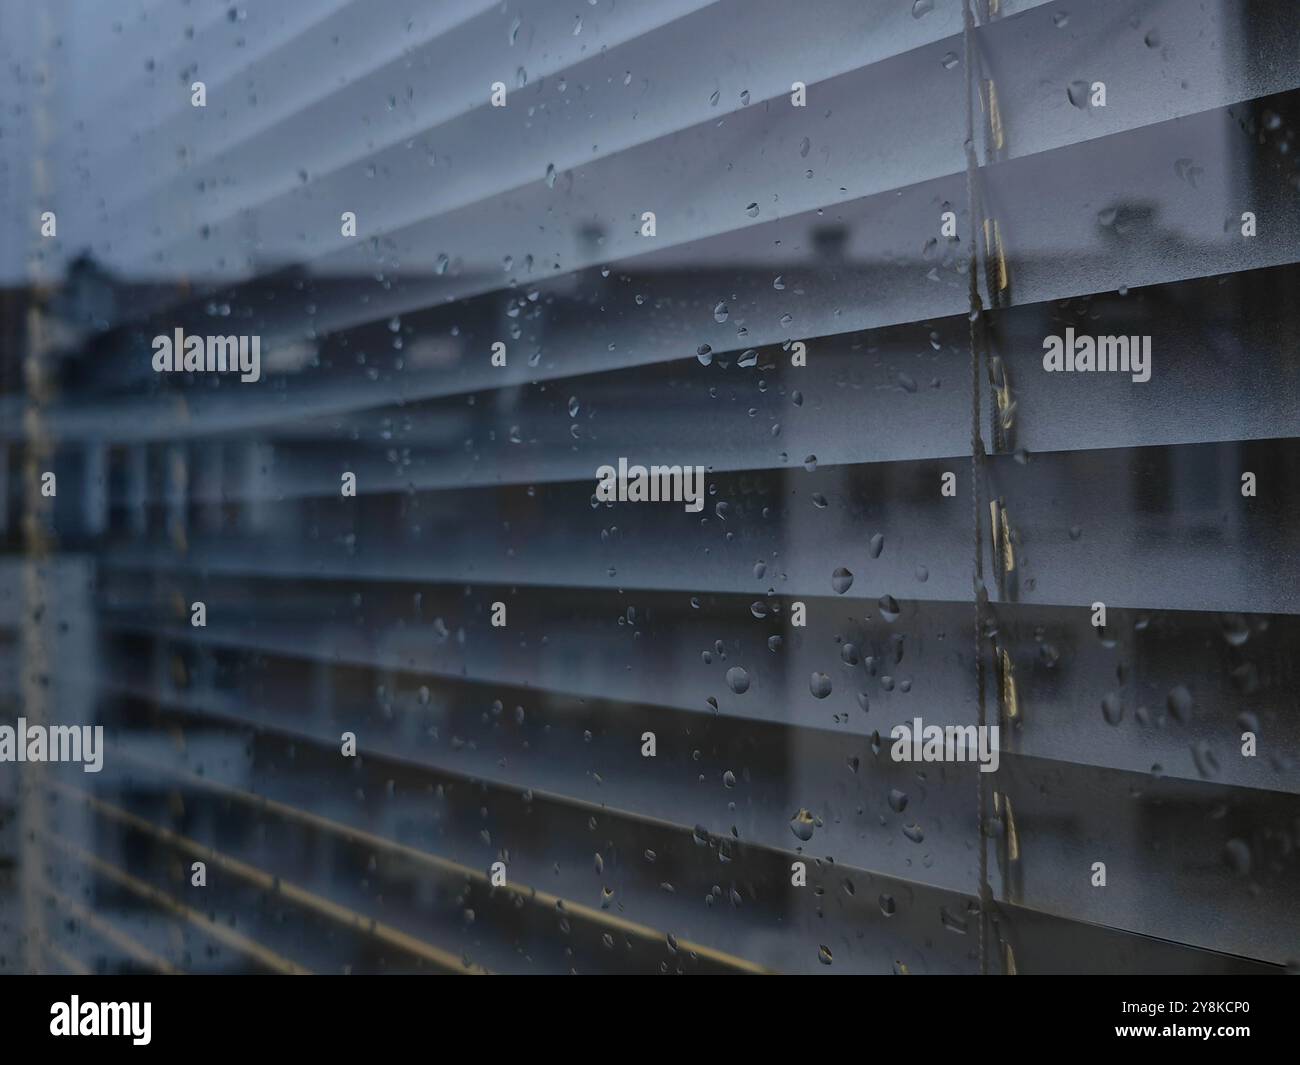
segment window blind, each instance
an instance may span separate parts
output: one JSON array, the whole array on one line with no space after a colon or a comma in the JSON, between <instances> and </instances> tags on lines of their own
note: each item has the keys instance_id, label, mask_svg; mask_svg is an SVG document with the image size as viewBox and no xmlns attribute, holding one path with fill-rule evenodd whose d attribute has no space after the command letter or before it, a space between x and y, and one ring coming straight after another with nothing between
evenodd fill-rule
<instances>
[{"instance_id":1,"label":"window blind","mask_svg":"<svg viewBox=\"0 0 1300 1065\"><path fill-rule=\"evenodd\" d=\"M1285 0L1039 2L671 0L649 5L331 0L328 4L10 5L0 16L12 105L0 120L4 303L1 636L4 720L103 726L103 768L4 766L2 970L388 972L1264 973L1300 962L1296 695L1297 222L1300 19ZM152 341L175 332L261 337L261 377L155 371ZM600 500L598 468L620 462L705 468L702 505ZM999 728L999 763L897 760L895 729L916 723ZM1046 341L1071 336L1146 339L1150 374L1045 370Z\"/></svg>"}]
</instances>

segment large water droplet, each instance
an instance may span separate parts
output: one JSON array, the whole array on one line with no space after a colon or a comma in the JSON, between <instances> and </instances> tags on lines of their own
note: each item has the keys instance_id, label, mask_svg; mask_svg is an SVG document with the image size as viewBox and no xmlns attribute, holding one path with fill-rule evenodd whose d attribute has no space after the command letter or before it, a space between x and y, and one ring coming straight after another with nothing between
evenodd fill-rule
<instances>
[{"instance_id":1,"label":"large water droplet","mask_svg":"<svg viewBox=\"0 0 1300 1065\"><path fill-rule=\"evenodd\" d=\"M1078 109L1087 109L1090 88L1089 83L1082 81L1073 81L1067 87L1067 96L1071 104Z\"/></svg>"},{"instance_id":2,"label":"large water droplet","mask_svg":"<svg viewBox=\"0 0 1300 1065\"><path fill-rule=\"evenodd\" d=\"M884 546L884 539L883 534L877 533L871 537L869 545L870 556L874 559L879 558Z\"/></svg>"},{"instance_id":3,"label":"large water droplet","mask_svg":"<svg viewBox=\"0 0 1300 1065\"><path fill-rule=\"evenodd\" d=\"M1246 877L1250 872L1252 861L1250 847L1240 838L1235 838L1228 841L1225 847L1225 859L1235 874Z\"/></svg>"},{"instance_id":4,"label":"large water droplet","mask_svg":"<svg viewBox=\"0 0 1300 1065\"><path fill-rule=\"evenodd\" d=\"M920 19L933 10L934 5L932 0L914 0L911 10L912 17L916 19Z\"/></svg>"},{"instance_id":5,"label":"large water droplet","mask_svg":"<svg viewBox=\"0 0 1300 1065\"><path fill-rule=\"evenodd\" d=\"M1111 725L1119 725L1123 717L1123 707L1122 702L1118 694L1114 692L1110 692L1103 697L1101 705L1104 719Z\"/></svg>"},{"instance_id":6,"label":"large water droplet","mask_svg":"<svg viewBox=\"0 0 1300 1065\"><path fill-rule=\"evenodd\" d=\"M750 688L750 676L744 668L735 665L726 672L726 681L731 690L736 694L744 694Z\"/></svg>"},{"instance_id":7,"label":"large water droplet","mask_svg":"<svg viewBox=\"0 0 1300 1065\"><path fill-rule=\"evenodd\" d=\"M815 822L814 817L808 810L801 808L790 821L791 832L802 842L807 842L813 837Z\"/></svg>"},{"instance_id":8,"label":"large water droplet","mask_svg":"<svg viewBox=\"0 0 1300 1065\"><path fill-rule=\"evenodd\" d=\"M810 680L810 692L815 698L822 699L828 697L832 690L831 680L827 674L818 672L812 672Z\"/></svg>"},{"instance_id":9,"label":"large water droplet","mask_svg":"<svg viewBox=\"0 0 1300 1065\"><path fill-rule=\"evenodd\" d=\"M838 594L845 594L851 587L855 576L847 568L839 567L832 573L831 583L833 590Z\"/></svg>"},{"instance_id":10,"label":"large water droplet","mask_svg":"<svg viewBox=\"0 0 1300 1065\"><path fill-rule=\"evenodd\" d=\"M715 306L713 314L715 321L719 323L723 323L727 321L729 316L729 306L724 302L720 301Z\"/></svg>"},{"instance_id":11,"label":"large water droplet","mask_svg":"<svg viewBox=\"0 0 1300 1065\"><path fill-rule=\"evenodd\" d=\"M909 801L906 793L896 788L890 791L888 798L889 805L896 813L900 813L904 811Z\"/></svg>"}]
</instances>

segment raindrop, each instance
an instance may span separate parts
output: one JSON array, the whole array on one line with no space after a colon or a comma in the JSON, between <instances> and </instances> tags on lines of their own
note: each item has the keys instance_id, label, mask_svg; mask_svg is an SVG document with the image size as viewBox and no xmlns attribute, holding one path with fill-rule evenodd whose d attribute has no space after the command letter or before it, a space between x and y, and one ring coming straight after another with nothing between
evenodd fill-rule
<instances>
[{"instance_id":1,"label":"raindrop","mask_svg":"<svg viewBox=\"0 0 1300 1065\"><path fill-rule=\"evenodd\" d=\"M1118 693L1111 692L1103 697L1101 705L1104 718L1110 725L1119 725L1123 717L1123 707Z\"/></svg>"},{"instance_id":2,"label":"raindrop","mask_svg":"<svg viewBox=\"0 0 1300 1065\"><path fill-rule=\"evenodd\" d=\"M905 792L895 788L890 791L888 798L889 806L897 813L902 813L908 804L909 798Z\"/></svg>"},{"instance_id":3,"label":"raindrop","mask_svg":"<svg viewBox=\"0 0 1300 1065\"><path fill-rule=\"evenodd\" d=\"M887 917L894 915L896 911L896 903L893 897L888 894L881 894L878 901L882 914Z\"/></svg>"},{"instance_id":4,"label":"raindrop","mask_svg":"<svg viewBox=\"0 0 1300 1065\"><path fill-rule=\"evenodd\" d=\"M737 366L746 368L756 366L758 359L758 354L756 349L747 349L739 358L737 362Z\"/></svg>"},{"instance_id":5,"label":"raindrop","mask_svg":"<svg viewBox=\"0 0 1300 1065\"><path fill-rule=\"evenodd\" d=\"M826 498L821 492L814 492L811 497L813 504L819 509L824 509L829 505Z\"/></svg>"},{"instance_id":6,"label":"raindrop","mask_svg":"<svg viewBox=\"0 0 1300 1065\"><path fill-rule=\"evenodd\" d=\"M843 594L847 592L853 584L854 576L847 568L839 567L832 573L831 583L833 590L838 594Z\"/></svg>"},{"instance_id":7,"label":"raindrop","mask_svg":"<svg viewBox=\"0 0 1300 1065\"><path fill-rule=\"evenodd\" d=\"M1185 685L1179 684L1172 689L1168 694L1166 702L1169 710L1172 715L1180 724L1186 724L1190 717L1193 703L1192 696Z\"/></svg>"},{"instance_id":8,"label":"raindrop","mask_svg":"<svg viewBox=\"0 0 1300 1065\"><path fill-rule=\"evenodd\" d=\"M750 677L747 671L739 666L735 666L726 671L726 681L731 690L737 695L746 693L750 686Z\"/></svg>"},{"instance_id":9,"label":"raindrop","mask_svg":"<svg viewBox=\"0 0 1300 1065\"><path fill-rule=\"evenodd\" d=\"M750 217L757 217L759 213L759 207L757 202L751 202L746 208L746 214Z\"/></svg>"},{"instance_id":10,"label":"raindrop","mask_svg":"<svg viewBox=\"0 0 1300 1065\"><path fill-rule=\"evenodd\" d=\"M734 788L736 783L735 773L729 770L724 772L722 779L723 783L726 788Z\"/></svg>"},{"instance_id":11,"label":"raindrop","mask_svg":"<svg viewBox=\"0 0 1300 1065\"><path fill-rule=\"evenodd\" d=\"M1160 47L1161 43L1161 39L1159 33L1156 29L1151 29L1144 37L1144 43L1148 48L1155 49Z\"/></svg>"},{"instance_id":12,"label":"raindrop","mask_svg":"<svg viewBox=\"0 0 1300 1065\"><path fill-rule=\"evenodd\" d=\"M825 945L819 945L818 952L818 961L828 966L832 964L832 953L829 947Z\"/></svg>"},{"instance_id":13,"label":"raindrop","mask_svg":"<svg viewBox=\"0 0 1300 1065\"><path fill-rule=\"evenodd\" d=\"M556 181L556 170L553 164L548 164L545 177L547 187L553 189Z\"/></svg>"},{"instance_id":14,"label":"raindrop","mask_svg":"<svg viewBox=\"0 0 1300 1065\"><path fill-rule=\"evenodd\" d=\"M809 137L803 137L800 143L800 156L806 158L810 151L811 144Z\"/></svg>"},{"instance_id":15,"label":"raindrop","mask_svg":"<svg viewBox=\"0 0 1300 1065\"><path fill-rule=\"evenodd\" d=\"M913 18L920 19L933 10L933 0L914 0L911 10Z\"/></svg>"},{"instance_id":16,"label":"raindrop","mask_svg":"<svg viewBox=\"0 0 1300 1065\"><path fill-rule=\"evenodd\" d=\"M955 52L949 51L944 54L941 59L941 63L944 69L952 69L958 64L958 57Z\"/></svg>"},{"instance_id":17,"label":"raindrop","mask_svg":"<svg viewBox=\"0 0 1300 1065\"><path fill-rule=\"evenodd\" d=\"M878 533L871 536L869 547L870 555L873 559L879 558L884 546L884 539L883 534Z\"/></svg>"},{"instance_id":18,"label":"raindrop","mask_svg":"<svg viewBox=\"0 0 1300 1065\"><path fill-rule=\"evenodd\" d=\"M801 808L790 821L791 832L802 842L807 842L812 838L815 824L813 815L806 809Z\"/></svg>"},{"instance_id":19,"label":"raindrop","mask_svg":"<svg viewBox=\"0 0 1300 1065\"><path fill-rule=\"evenodd\" d=\"M783 638L779 635L773 635L768 638L767 642L770 651L775 652L779 650L783 643Z\"/></svg>"},{"instance_id":20,"label":"raindrop","mask_svg":"<svg viewBox=\"0 0 1300 1065\"><path fill-rule=\"evenodd\" d=\"M571 418L576 418L580 409L580 404L577 398L571 395L568 402L568 413Z\"/></svg>"},{"instance_id":21,"label":"raindrop","mask_svg":"<svg viewBox=\"0 0 1300 1065\"><path fill-rule=\"evenodd\" d=\"M918 844L923 842L924 836L923 832L919 825L914 823L904 827L903 832L906 837L911 841Z\"/></svg>"},{"instance_id":22,"label":"raindrop","mask_svg":"<svg viewBox=\"0 0 1300 1065\"><path fill-rule=\"evenodd\" d=\"M887 594L880 597L878 601L878 606L884 618L888 621L892 621L896 620L900 613L900 607L896 599L890 595Z\"/></svg>"},{"instance_id":23,"label":"raindrop","mask_svg":"<svg viewBox=\"0 0 1300 1065\"><path fill-rule=\"evenodd\" d=\"M773 286L774 290L781 291L785 289L785 285L783 276L779 275L773 280Z\"/></svg>"},{"instance_id":24,"label":"raindrop","mask_svg":"<svg viewBox=\"0 0 1300 1065\"><path fill-rule=\"evenodd\" d=\"M1225 859L1234 873L1241 876L1249 875L1252 863L1250 847L1240 838L1235 838L1228 841L1225 847Z\"/></svg>"},{"instance_id":25,"label":"raindrop","mask_svg":"<svg viewBox=\"0 0 1300 1065\"><path fill-rule=\"evenodd\" d=\"M1067 88L1067 95L1070 103L1075 107L1081 110L1087 108L1090 86L1086 81L1072 81Z\"/></svg>"},{"instance_id":26,"label":"raindrop","mask_svg":"<svg viewBox=\"0 0 1300 1065\"><path fill-rule=\"evenodd\" d=\"M696 357L701 364L706 366L710 365L713 359L713 354L711 346L707 344L701 344L697 349Z\"/></svg>"},{"instance_id":27,"label":"raindrop","mask_svg":"<svg viewBox=\"0 0 1300 1065\"><path fill-rule=\"evenodd\" d=\"M831 693L832 687L830 678L827 674L816 672L812 672L810 680L810 692L815 698L822 699L826 698Z\"/></svg>"},{"instance_id":28,"label":"raindrop","mask_svg":"<svg viewBox=\"0 0 1300 1065\"><path fill-rule=\"evenodd\" d=\"M727 303L719 301L715 306L713 313L715 322L722 323L727 322L729 315L729 309Z\"/></svg>"},{"instance_id":29,"label":"raindrop","mask_svg":"<svg viewBox=\"0 0 1300 1065\"><path fill-rule=\"evenodd\" d=\"M760 600L752 603L750 608L752 616L760 620L766 618L769 612L767 604Z\"/></svg>"},{"instance_id":30,"label":"raindrop","mask_svg":"<svg viewBox=\"0 0 1300 1065\"><path fill-rule=\"evenodd\" d=\"M1227 614L1222 616L1221 623L1225 640L1232 646L1241 646L1249 639L1250 631L1246 618L1241 614Z\"/></svg>"}]
</instances>

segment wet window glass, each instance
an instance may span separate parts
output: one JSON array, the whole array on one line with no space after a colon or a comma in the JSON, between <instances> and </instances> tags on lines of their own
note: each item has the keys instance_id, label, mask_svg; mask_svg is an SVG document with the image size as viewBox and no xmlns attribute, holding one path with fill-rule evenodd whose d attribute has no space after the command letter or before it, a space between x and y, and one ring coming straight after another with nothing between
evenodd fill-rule
<instances>
[{"instance_id":1,"label":"wet window glass","mask_svg":"<svg viewBox=\"0 0 1300 1065\"><path fill-rule=\"evenodd\" d=\"M0 6L0 972L384 973L1265 973L1300 967L1300 719L1295 691L1300 620L1300 169L1300 20L1292 0L660 0L61 2Z\"/></svg>"}]
</instances>

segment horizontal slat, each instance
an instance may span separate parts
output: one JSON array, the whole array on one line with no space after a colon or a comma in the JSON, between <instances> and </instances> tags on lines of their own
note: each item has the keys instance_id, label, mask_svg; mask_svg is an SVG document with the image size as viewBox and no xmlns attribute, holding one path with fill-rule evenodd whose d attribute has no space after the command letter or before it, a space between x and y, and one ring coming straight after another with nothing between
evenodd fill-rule
<instances>
[{"instance_id":1,"label":"horizontal slat","mask_svg":"<svg viewBox=\"0 0 1300 1065\"><path fill-rule=\"evenodd\" d=\"M788 627L788 600L755 599L773 612L761 621L750 614L751 599L706 596L697 610L671 596L580 596L549 589L507 595L510 626L505 632L490 627L484 597L466 597L461 590L422 589L418 614L405 590L372 588L355 607L349 591L225 584L190 592L206 598L210 624L205 630L166 628L167 607L117 606L107 623L112 631L230 655L277 656L282 669L296 663L414 674L438 692L465 680L477 686L457 698L507 698L494 688L542 692L563 704L598 699L615 715L622 703L707 716L741 737L760 723L843 735L849 743L937 713L948 723L974 721L970 604L921 603L907 625L864 616L853 604L821 599L810 602L806 629ZM1300 793L1300 725L1291 713L1289 648L1298 636L1291 616L1109 611L1105 631L1092 627L1092 610L1003 604L997 608L999 642L1013 662L1021 725L1003 734L1003 749L1035 757L1142 772L1159 763L1166 775L1198 780L1209 772L1203 752L1213 754L1215 780L1238 786ZM226 619L243 616L246 601L273 601L281 611L260 611L256 628L239 627ZM1240 758L1241 734L1247 727L1258 734L1258 757ZM744 668L750 688L737 695L725 681L728 669ZM813 673L827 675L832 691L820 700L809 690ZM802 731L770 738L775 747L804 743ZM108 676L150 682L140 670L112 669ZM116 652L130 660L139 654L129 642ZM114 579L107 590L120 603L121 590Z\"/></svg>"}]
</instances>

